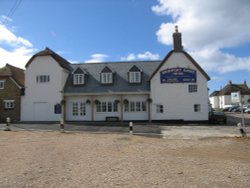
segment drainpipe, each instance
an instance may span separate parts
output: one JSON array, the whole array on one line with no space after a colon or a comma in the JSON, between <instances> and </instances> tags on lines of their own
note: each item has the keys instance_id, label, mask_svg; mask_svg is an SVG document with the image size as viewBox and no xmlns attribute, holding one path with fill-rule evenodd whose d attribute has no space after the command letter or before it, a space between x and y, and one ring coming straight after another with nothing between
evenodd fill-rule
<instances>
[{"instance_id":1,"label":"drainpipe","mask_svg":"<svg viewBox=\"0 0 250 188\"><path fill-rule=\"evenodd\" d=\"M120 102L121 114L121 121L123 121L123 95L122 94L120 98Z\"/></svg>"},{"instance_id":2,"label":"drainpipe","mask_svg":"<svg viewBox=\"0 0 250 188\"><path fill-rule=\"evenodd\" d=\"M91 120L94 121L94 97L92 95L91 100Z\"/></svg>"}]
</instances>

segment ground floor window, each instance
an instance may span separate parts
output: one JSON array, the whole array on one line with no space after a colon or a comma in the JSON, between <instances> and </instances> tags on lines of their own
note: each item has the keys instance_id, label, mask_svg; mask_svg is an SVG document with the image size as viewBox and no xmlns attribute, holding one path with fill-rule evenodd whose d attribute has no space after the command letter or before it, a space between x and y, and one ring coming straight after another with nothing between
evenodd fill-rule
<instances>
[{"instance_id":1,"label":"ground floor window","mask_svg":"<svg viewBox=\"0 0 250 188\"><path fill-rule=\"evenodd\" d=\"M86 104L83 102L73 102L72 105L72 115L75 116L85 116L86 114Z\"/></svg>"},{"instance_id":2,"label":"ground floor window","mask_svg":"<svg viewBox=\"0 0 250 188\"><path fill-rule=\"evenodd\" d=\"M164 113L164 110L163 105L156 105L156 113Z\"/></svg>"},{"instance_id":3,"label":"ground floor window","mask_svg":"<svg viewBox=\"0 0 250 188\"><path fill-rule=\"evenodd\" d=\"M199 104L194 104L194 112L200 112L201 110L201 105Z\"/></svg>"},{"instance_id":4,"label":"ground floor window","mask_svg":"<svg viewBox=\"0 0 250 188\"><path fill-rule=\"evenodd\" d=\"M146 102L144 101L130 101L124 105L124 111L127 112L146 112L147 110L146 106Z\"/></svg>"},{"instance_id":5,"label":"ground floor window","mask_svg":"<svg viewBox=\"0 0 250 188\"><path fill-rule=\"evenodd\" d=\"M4 100L4 108L7 109L14 109L15 105L15 101L13 100Z\"/></svg>"},{"instance_id":6,"label":"ground floor window","mask_svg":"<svg viewBox=\"0 0 250 188\"><path fill-rule=\"evenodd\" d=\"M114 102L109 102L111 101L107 102L103 101L104 102L100 102L96 103L96 112L118 112L118 103Z\"/></svg>"}]
</instances>

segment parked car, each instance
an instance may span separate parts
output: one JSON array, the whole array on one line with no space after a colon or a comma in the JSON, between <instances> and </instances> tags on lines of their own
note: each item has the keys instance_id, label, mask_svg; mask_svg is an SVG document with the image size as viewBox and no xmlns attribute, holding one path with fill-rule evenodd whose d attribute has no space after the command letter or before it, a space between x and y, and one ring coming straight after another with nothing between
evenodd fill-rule
<instances>
[{"instance_id":1,"label":"parked car","mask_svg":"<svg viewBox=\"0 0 250 188\"><path fill-rule=\"evenodd\" d=\"M250 108L247 108L247 110L246 108L244 112L250 114Z\"/></svg>"},{"instance_id":2,"label":"parked car","mask_svg":"<svg viewBox=\"0 0 250 188\"><path fill-rule=\"evenodd\" d=\"M227 118L224 112L218 111L211 111L209 114L209 121L212 123L223 123L227 124Z\"/></svg>"},{"instance_id":3,"label":"parked car","mask_svg":"<svg viewBox=\"0 0 250 188\"><path fill-rule=\"evenodd\" d=\"M240 107L239 105L235 105L228 109L229 112L235 112L233 111Z\"/></svg>"}]
</instances>

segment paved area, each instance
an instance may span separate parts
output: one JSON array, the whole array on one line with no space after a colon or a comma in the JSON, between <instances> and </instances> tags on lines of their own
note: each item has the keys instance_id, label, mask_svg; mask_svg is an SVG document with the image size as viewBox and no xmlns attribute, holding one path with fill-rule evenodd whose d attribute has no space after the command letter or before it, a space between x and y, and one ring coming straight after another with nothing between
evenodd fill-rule
<instances>
[{"instance_id":1,"label":"paved area","mask_svg":"<svg viewBox=\"0 0 250 188\"><path fill-rule=\"evenodd\" d=\"M138 124L138 123L133 126L133 134L146 136L167 138L172 139L185 139L194 138L217 137L237 137L241 136L238 126L212 125L214 126L206 125L191 125L193 124L187 125L188 124L182 125L175 125L153 124ZM112 133L129 134L129 128L128 123L125 123L116 125L111 123L107 124L101 125L97 123L93 123L89 124L65 124L64 128L65 132L76 132L101 133ZM60 131L60 124L11 124L10 126L11 130L16 131ZM7 126L4 124L0 124L0 130L4 130ZM247 132L247 135L250 136L250 132ZM250 130L248 126L246 130Z\"/></svg>"},{"instance_id":2,"label":"paved area","mask_svg":"<svg viewBox=\"0 0 250 188\"><path fill-rule=\"evenodd\" d=\"M180 139L212 137L236 137L241 136L239 129L236 125L241 121L241 113L226 113L228 121L228 125L219 124L215 125L193 124L175 124L153 123L144 123L138 122L134 123L133 130L133 134L148 136L157 137ZM112 133L129 134L129 122L72 122L65 124L64 128L65 132L77 132L100 133ZM11 124L10 128L14 131L20 131L24 130L29 131L60 131L60 127L59 123L53 123L35 124L27 123L29 124L21 123L16 124ZM244 114L245 119L247 136L250 137L250 114ZM4 130L7 124L3 123L0 126L0 130Z\"/></svg>"}]
</instances>

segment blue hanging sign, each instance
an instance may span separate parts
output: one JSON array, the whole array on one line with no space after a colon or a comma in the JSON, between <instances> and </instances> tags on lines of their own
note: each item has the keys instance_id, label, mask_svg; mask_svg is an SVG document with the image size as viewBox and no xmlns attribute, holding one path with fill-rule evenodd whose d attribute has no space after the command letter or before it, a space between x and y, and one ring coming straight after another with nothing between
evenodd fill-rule
<instances>
[{"instance_id":1,"label":"blue hanging sign","mask_svg":"<svg viewBox=\"0 0 250 188\"><path fill-rule=\"evenodd\" d=\"M188 68L172 68L170 69L166 69L160 72L160 77L161 83L195 83L196 81L196 71Z\"/></svg>"}]
</instances>

